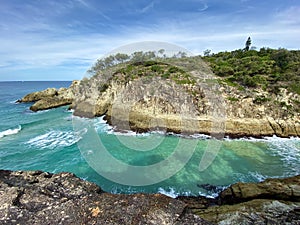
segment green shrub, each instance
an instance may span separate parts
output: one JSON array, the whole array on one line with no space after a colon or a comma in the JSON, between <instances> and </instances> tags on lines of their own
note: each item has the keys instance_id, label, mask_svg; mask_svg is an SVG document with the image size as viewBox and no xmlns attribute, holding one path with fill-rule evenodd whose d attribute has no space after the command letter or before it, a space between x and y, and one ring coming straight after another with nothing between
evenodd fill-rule
<instances>
[{"instance_id":1,"label":"green shrub","mask_svg":"<svg viewBox=\"0 0 300 225\"><path fill-rule=\"evenodd\" d=\"M142 64L147 67L150 66L156 65L159 63L156 61L150 60L152 61L146 61Z\"/></svg>"},{"instance_id":2,"label":"green shrub","mask_svg":"<svg viewBox=\"0 0 300 225\"><path fill-rule=\"evenodd\" d=\"M256 80L251 77L247 75L245 76L244 77L242 81L245 86L252 87L257 87L257 83L254 81Z\"/></svg>"},{"instance_id":3,"label":"green shrub","mask_svg":"<svg viewBox=\"0 0 300 225\"><path fill-rule=\"evenodd\" d=\"M253 101L253 103L258 104L260 104L270 101L271 99L264 96L257 96Z\"/></svg>"},{"instance_id":4,"label":"green shrub","mask_svg":"<svg viewBox=\"0 0 300 225\"><path fill-rule=\"evenodd\" d=\"M168 71L170 73L175 73L179 72L180 73L184 73L185 71L175 66L171 66Z\"/></svg>"},{"instance_id":5,"label":"green shrub","mask_svg":"<svg viewBox=\"0 0 300 225\"><path fill-rule=\"evenodd\" d=\"M163 70L161 66L157 65L152 65L151 68L152 71L155 72L159 73L163 72Z\"/></svg>"},{"instance_id":6,"label":"green shrub","mask_svg":"<svg viewBox=\"0 0 300 225\"><path fill-rule=\"evenodd\" d=\"M171 73L167 72L163 74L162 77L163 78L167 79L170 78L170 74Z\"/></svg>"},{"instance_id":7,"label":"green shrub","mask_svg":"<svg viewBox=\"0 0 300 225\"><path fill-rule=\"evenodd\" d=\"M178 84L190 84L193 82L188 79L177 79L174 81Z\"/></svg>"},{"instance_id":8,"label":"green shrub","mask_svg":"<svg viewBox=\"0 0 300 225\"><path fill-rule=\"evenodd\" d=\"M290 91L298 94L299 96L300 94L300 82L296 83L291 84L289 89Z\"/></svg>"},{"instance_id":9,"label":"green shrub","mask_svg":"<svg viewBox=\"0 0 300 225\"><path fill-rule=\"evenodd\" d=\"M230 101L235 102L239 101L239 99L234 97L228 97L227 99Z\"/></svg>"},{"instance_id":10,"label":"green shrub","mask_svg":"<svg viewBox=\"0 0 300 225\"><path fill-rule=\"evenodd\" d=\"M235 81L235 78L234 77L230 77L223 80L228 86L230 86L235 87L239 85L233 81Z\"/></svg>"}]
</instances>

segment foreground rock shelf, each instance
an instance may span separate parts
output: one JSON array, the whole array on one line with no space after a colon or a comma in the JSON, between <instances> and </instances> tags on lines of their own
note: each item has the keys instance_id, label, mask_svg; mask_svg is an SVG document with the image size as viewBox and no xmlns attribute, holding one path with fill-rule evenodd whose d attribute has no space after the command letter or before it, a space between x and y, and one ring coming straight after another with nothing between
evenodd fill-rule
<instances>
[{"instance_id":1,"label":"foreground rock shelf","mask_svg":"<svg viewBox=\"0 0 300 225\"><path fill-rule=\"evenodd\" d=\"M130 195L105 193L101 188L94 184L80 179L70 173L51 174L39 171L14 171L0 170L0 224L7 224L179 224L280 224L300 224L300 176L282 179L269 179L261 183L255 184L237 183L221 192L218 198L212 199L201 197L178 197L176 200L160 194L134 194Z\"/></svg>"}]
</instances>

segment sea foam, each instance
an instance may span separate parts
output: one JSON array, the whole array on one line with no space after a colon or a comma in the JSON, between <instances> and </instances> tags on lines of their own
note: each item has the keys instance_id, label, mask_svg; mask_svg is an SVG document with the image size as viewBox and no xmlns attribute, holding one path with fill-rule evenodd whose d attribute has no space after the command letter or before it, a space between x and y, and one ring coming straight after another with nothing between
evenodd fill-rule
<instances>
[{"instance_id":1,"label":"sea foam","mask_svg":"<svg viewBox=\"0 0 300 225\"><path fill-rule=\"evenodd\" d=\"M13 135L19 133L21 130L22 128L19 124L18 128L12 129L8 129L4 131L0 132L0 138L2 138L6 136Z\"/></svg>"},{"instance_id":2,"label":"sea foam","mask_svg":"<svg viewBox=\"0 0 300 225\"><path fill-rule=\"evenodd\" d=\"M272 137L265 138L265 140L268 144L268 148L272 153L272 155L276 156L280 156L281 160L285 163L284 164L290 168L295 172L291 174L286 174L286 176L289 176L294 175L300 173L299 161L300 159L300 146L299 141L300 139L296 137L285 138L281 138L274 136Z\"/></svg>"},{"instance_id":3,"label":"sea foam","mask_svg":"<svg viewBox=\"0 0 300 225\"><path fill-rule=\"evenodd\" d=\"M67 147L72 145L76 143L80 140L81 140L83 133L87 131L84 130L75 132L73 131L69 131L51 130L51 131L33 138L29 140L29 141L25 143L31 146L37 147L41 149L54 149L58 147Z\"/></svg>"}]
</instances>

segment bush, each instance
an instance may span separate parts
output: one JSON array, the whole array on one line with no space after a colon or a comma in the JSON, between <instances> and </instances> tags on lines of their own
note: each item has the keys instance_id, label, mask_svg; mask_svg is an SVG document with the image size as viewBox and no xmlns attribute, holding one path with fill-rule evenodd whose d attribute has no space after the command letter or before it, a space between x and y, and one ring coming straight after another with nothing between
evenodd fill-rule
<instances>
[{"instance_id":1,"label":"bush","mask_svg":"<svg viewBox=\"0 0 300 225\"><path fill-rule=\"evenodd\" d=\"M163 72L163 70L161 66L157 65L152 65L151 68L152 71L155 72L159 73Z\"/></svg>"},{"instance_id":2,"label":"bush","mask_svg":"<svg viewBox=\"0 0 300 225\"><path fill-rule=\"evenodd\" d=\"M239 101L239 99L234 97L228 97L227 99L230 101L235 102Z\"/></svg>"},{"instance_id":3,"label":"bush","mask_svg":"<svg viewBox=\"0 0 300 225\"><path fill-rule=\"evenodd\" d=\"M166 79L170 78L170 73L168 71L166 74L165 72L162 76L162 78Z\"/></svg>"},{"instance_id":4,"label":"bush","mask_svg":"<svg viewBox=\"0 0 300 225\"><path fill-rule=\"evenodd\" d=\"M291 84L289 90L293 92L298 94L299 96L300 94L300 82L296 83Z\"/></svg>"},{"instance_id":5,"label":"bush","mask_svg":"<svg viewBox=\"0 0 300 225\"><path fill-rule=\"evenodd\" d=\"M180 73L184 73L185 71L177 67L173 66L169 68L168 72L171 73L175 73L179 72Z\"/></svg>"},{"instance_id":6,"label":"bush","mask_svg":"<svg viewBox=\"0 0 300 225\"><path fill-rule=\"evenodd\" d=\"M253 103L258 104L260 104L270 101L271 99L264 96L260 96L256 97L253 101Z\"/></svg>"},{"instance_id":7,"label":"bush","mask_svg":"<svg viewBox=\"0 0 300 225\"><path fill-rule=\"evenodd\" d=\"M254 81L256 80L251 77L247 75L243 78L243 81L242 81L245 86L252 87L257 87L257 83Z\"/></svg>"}]
</instances>

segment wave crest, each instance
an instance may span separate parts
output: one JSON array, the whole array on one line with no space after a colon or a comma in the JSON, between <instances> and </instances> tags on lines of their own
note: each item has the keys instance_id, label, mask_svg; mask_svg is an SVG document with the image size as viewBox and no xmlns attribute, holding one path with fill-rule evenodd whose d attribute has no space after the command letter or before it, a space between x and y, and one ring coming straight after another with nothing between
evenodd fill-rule
<instances>
[{"instance_id":1,"label":"wave crest","mask_svg":"<svg viewBox=\"0 0 300 225\"><path fill-rule=\"evenodd\" d=\"M12 129L8 129L4 131L0 132L0 138L4 138L3 137L16 134L20 132L22 128L20 124L18 127L19 128Z\"/></svg>"}]
</instances>

